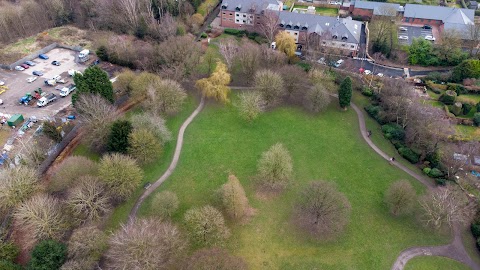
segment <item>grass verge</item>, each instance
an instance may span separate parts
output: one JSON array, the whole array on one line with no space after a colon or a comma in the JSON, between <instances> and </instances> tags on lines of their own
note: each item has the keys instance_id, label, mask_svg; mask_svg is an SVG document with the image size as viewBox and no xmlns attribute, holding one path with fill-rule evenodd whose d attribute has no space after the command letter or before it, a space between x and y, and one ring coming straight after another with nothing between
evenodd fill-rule
<instances>
[{"instance_id":1,"label":"grass verge","mask_svg":"<svg viewBox=\"0 0 480 270\"><path fill-rule=\"evenodd\" d=\"M440 269L457 270L467 270L471 268L461 263L451 259L443 257L437 256L422 256L420 257L416 257L410 260L406 265L404 269L407 270L436 270Z\"/></svg>"}]
</instances>

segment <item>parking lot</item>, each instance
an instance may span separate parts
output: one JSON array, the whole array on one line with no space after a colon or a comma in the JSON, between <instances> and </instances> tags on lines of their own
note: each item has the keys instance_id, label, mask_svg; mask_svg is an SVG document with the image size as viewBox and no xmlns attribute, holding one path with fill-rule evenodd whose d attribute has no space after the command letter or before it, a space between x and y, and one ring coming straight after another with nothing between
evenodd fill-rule
<instances>
[{"instance_id":1,"label":"parking lot","mask_svg":"<svg viewBox=\"0 0 480 270\"><path fill-rule=\"evenodd\" d=\"M414 38L425 38L425 36L433 36L432 29L423 29L422 26L401 25L400 27L403 27L407 29L407 31L402 31L398 28L397 30L398 34L398 41L400 45L410 45ZM408 39L402 39L401 36L408 37Z\"/></svg>"},{"instance_id":2,"label":"parking lot","mask_svg":"<svg viewBox=\"0 0 480 270\"><path fill-rule=\"evenodd\" d=\"M9 90L1 94L0 99L2 99L4 104L0 106L0 113L10 114L21 113L26 118L33 116L40 118L53 116L59 111L67 107L71 102L71 97L61 98L59 94L60 91L55 89L56 87L67 86L74 81L68 74L68 70L73 69L83 71L87 66L75 63L75 57L77 52L61 48L56 48L45 54L50 58L46 60L37 58L32 61L37 64L23 71L15 71L0 70L0 80L4 81ZM57 100L41 108L37 108L35 99L28 105L19 104L19 99L27 93L33 94L37 88L41 88L45 93L55 93L57 96ZM47 79L51 79L58 75L65 79L65 83L54 86L46 86L44 82ZM39 71L44 74L34 81L28 84L27 79L36 76L31 75L33 71ZM50 63L55 60L60 62L61 66L55 66Z\"/></svg>"}]
</instances>

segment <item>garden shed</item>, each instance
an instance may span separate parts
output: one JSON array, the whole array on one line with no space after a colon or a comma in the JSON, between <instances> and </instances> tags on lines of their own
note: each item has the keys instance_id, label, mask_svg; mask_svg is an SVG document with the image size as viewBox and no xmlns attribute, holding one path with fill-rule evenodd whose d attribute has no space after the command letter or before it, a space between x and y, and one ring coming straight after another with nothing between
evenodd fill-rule
<instances>
[{"instance_id":1,"label":"garden shed","mask_svg":"<svg viewBox=\"0 0 480 270\"><path fill-rule=\"evenodd\" d=\"M19 126L24 120L23 115L21 114L13 114L7 121L8 125L11 127L15 126Z\"/></svg>"}]
</instances>

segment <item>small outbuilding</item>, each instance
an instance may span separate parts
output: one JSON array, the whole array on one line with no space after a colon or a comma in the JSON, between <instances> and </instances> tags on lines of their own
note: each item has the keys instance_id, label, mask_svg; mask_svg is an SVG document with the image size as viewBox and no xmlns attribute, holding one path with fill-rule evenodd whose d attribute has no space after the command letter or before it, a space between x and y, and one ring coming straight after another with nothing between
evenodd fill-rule
<instances>
[{"instance_id":1,"label":"small outbuilding","mask_svg":"<svg viewBox=\"0 0 480 270\"><path fill-rule=\"evenodd\" d=\"M22 114L15 114L11 116L7 121L8 126L12 127L15 126L19 126L24 120L24 118Z\"/></svg>"}]
</instances>

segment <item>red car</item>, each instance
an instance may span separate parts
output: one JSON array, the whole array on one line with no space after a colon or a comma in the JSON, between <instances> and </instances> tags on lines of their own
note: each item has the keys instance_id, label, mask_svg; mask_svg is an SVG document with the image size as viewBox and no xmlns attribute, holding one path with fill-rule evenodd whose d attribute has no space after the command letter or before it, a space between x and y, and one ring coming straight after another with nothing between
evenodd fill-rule
<instances>
[{"instance_id":1,"label":"red car","mask_svg":"<svg viewBox=\"0 0 480 270\"><path fill-rule=\"evenodd\" d=\"M26 64L21 64L20 67L21 65L24 69L28 69L30 66Z\"/></svg>"}]
</instances>

